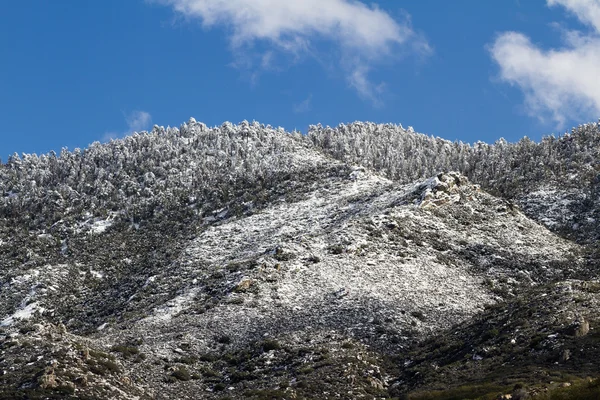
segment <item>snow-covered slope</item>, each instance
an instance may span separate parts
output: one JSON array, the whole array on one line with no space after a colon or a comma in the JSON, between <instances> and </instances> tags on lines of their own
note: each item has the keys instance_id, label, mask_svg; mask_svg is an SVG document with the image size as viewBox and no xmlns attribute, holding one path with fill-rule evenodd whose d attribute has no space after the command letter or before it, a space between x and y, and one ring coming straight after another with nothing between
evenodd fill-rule
<instances>
[{"instance_id":1,"label":"snow-covered slope","mask_svg":"<svg viewBox=\"0 0 600 400\"><path fill-rule=\"evenodd\" d=\"M407 185L400 185L356 167L345 179L319 185L298 199L283 198L253 215L225 220L207 227L187 245L170 269L152 277L140 293L140 306L152 292L177 288L175 296L149 309L147 316L127 325L127 336L145 337L139 351L167 360L181 359L181 353L198 360L207 354L223 355L263 340L273 340L290 350L303 348L307 339L325 344L331 334L390 353L401 352L417 339L430 336L472 316L524 286L538 285L564 274L567 265L575 271L578 267L578 246L556 236L545 228L530 220L509 203L486 194L459 174L451 173ZM139 370L134 363L132 374L152 388L168 391L177 388L162 382L160 370L148 375L148 364ZM97 336L107 347L124 341L122 324L108 325ZM193 387L209 396L215 385L199 379ZM230 394L241 395L246 385L230 382ZM176 389L182 398L192 389L188 386ZM183 352L174 335L188 344ZM202 368L201 362L186 369Z\"/></svg>"},{"instance_id":2,"label":"snow-covered slope","mask_svg":"<svg viewBox=\"0 0 600 400\"><path fill-rule=\"evenodd\" d=\"M539 308L545 288L565 287L564 280L595 278L598 254L589 246L569 240L562 227L578 220L585 234L576 237L591 239L598 207L572 185L556 189L557 181L541 181L509 199L493 196L462 173L445 171L441 166L463 165L480 182L487 172L503 169L493 161L481 166L480 161L503 152L505 144L485 150L454 145L391 126L355 124L333 131L320 127L305 138L254 123L211 128L192 120L178 129L156 127L153 132L71 153L11 160L0 168L0 398L9 398L182 398L370 398L396 395L425 381L404 381L417 367L401 364L418 360L418 368L427 364L422 355L408 357L422 340L433 341L455 333L475 344L484 344L456 327L479 327L479 315L490 315L490 321L501 321L508 303L545 318L538 326L552 326L550 310L569 302L554 295L543 313L523 306L531 298ZM409 148L400 155L382 145L400 136ZM505 189L505 183L487 182L484 187ZM594 291L582 306L597 304ZM447 360L448 354L436 349L439 360ZM424 154L448 156L420 160Z\"/></svg>"},{"instance_id":3,"label":"snow-covered slope","mask_svg":"<svg viewBox=\"0 0 600 400\"><path fill-rule=\"evenodd\" d=\"M248 335L274 334L278 331L311 325L317 329L344 328L349 335L370 336L364 317L384 319L394 317L390 329L398 330L416 320L418 329L428 332L444 327L474 313L496 299L486 281L501 276L529 284L542 282L559 273L553 263L563 263L578 250L577 246L555 236L503 202L484 193L457 174L441 175L425 182L400 186L374 174L356 169L347 179L307 193L297 201L283 199L253 215L225 221L207 228L187 246L177 261L177 278L169 271L153 278L148 287L170 286L174 279L181 284L177 297L154 309L152 315L140 321L141 329L170 328L174 318L186 319L188 310L195 308L201 301L214 296L213 288L221 291L221 304L199 319L208 319L205 329L214 331L215 326L223 327L220 333L246 340ZM536 265L512 265L510 258L533 261ZM417 313L425 315L420 320L411 315ZM305 320L315 315L321 316L309 322ZM430 200L437 195L439 206ZM206 337L205 332L199 331L198 337Z\"/></svg>"}]
</instances>

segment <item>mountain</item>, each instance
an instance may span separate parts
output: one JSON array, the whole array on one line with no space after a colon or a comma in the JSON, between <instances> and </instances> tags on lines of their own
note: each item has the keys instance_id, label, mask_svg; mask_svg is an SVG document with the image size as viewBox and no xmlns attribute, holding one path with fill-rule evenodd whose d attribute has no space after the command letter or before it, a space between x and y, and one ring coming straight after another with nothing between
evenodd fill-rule
<instances>
[{"instance_id":1,"label":"mountain","mask_svg":"<svg viewBox=\"0 0 600 400\"><path fill-rule=\"evenodd\" d=\"M596 336L600 261L598 219L600 215L600 124L585 124L558 138L468 145L419 134L402 126L355 123L332 128L312 125L307 135L250 122L210 128L192 119L178 128L161 128L102 144L58 154L11 156L0 171L0 399L83 398L87 399L271 399L398 398L431 399L537 395L594 396L600 347Z\"/></svg>"}]
</instances>

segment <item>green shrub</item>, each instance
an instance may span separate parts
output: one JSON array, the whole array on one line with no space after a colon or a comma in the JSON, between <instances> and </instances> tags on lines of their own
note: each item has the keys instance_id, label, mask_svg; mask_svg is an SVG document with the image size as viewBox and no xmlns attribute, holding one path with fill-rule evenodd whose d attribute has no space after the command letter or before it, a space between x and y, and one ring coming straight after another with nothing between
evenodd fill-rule
<instances>
[{"instance_id":1,"label":"green shrub","mask_svg":"<svg viewBox=\"0 0 600 400\"><path fill-rule=\"evenodd\" d=\"M224 335L217 338L217 342L221 344L230 344L231 342L231 338L229 336L225 335Z\"/></svg>"},{"instance_id":2,"label":"green shrub","mask_svg":"<svg viewBox=\"0 0 600 400\"><path fill-rule=\"evenodd\" d=\"M328 249L331 254L337 255L341 254L345 251L345 247L341 245L333 245L328 248Z\"/></svg>"},{"instance_id":3,"label":"green shrub","mask_svg":"<svg viewBox=\"0 0 600 400\"><path fill-rule=\"evenodd\" d=\"M198 358L193 356L185 356L177 358L174 361L178 363L187 364L191 365L196 363L198 360Z\"/></svg>"},{"instance_id":4,"label":"green shrub","mask_svg":"<svg viewBox=\"0 0 600 400\"><path fill-rule=\"evenodd\" d=\"M226 386L222 383L217 383L213 388L214 391L221 391L225 390Z\"/></svg>"},{"instance_id":5,"label":"green shrub","mask_svg":"<svg viewBox=\"0 0 600 400\"><path fill-rule=\"evenodd\" d=\"M414 317L420 320L420 321L424 321L425 320L425 316L423 312L416 310L418 311L412 311L411 314Z\"/></svg>"},{"instance_id":6,"label":"green shrub","mask_svg":"<svg viewBox=\"0 0 600 400\"><path fill-rule=\"evenodd\" d=\"M248 398L252 398L262 400L282 400L287 399L289 395L285 391L279 390L264 389L262 390L249 390L244 392L243 395Z\"/></svg>"},{"instance_id":7,"label":"green shrub","mask_svg":"<svg viewBox=\"0 0 600 400\"><path fill-rule=\"evenodd\" d=\"M310 367L304 367L299 369L298 372L300 374L309 374L313 372L314 370L314 368Z\"/></svg>"},{"instance_id":8,"label":"green shrub","mask_svg":"<svg viewBox=\"0 0 600 400\"><path fill-rule=\"evenodd\" d=\"M105 375L111 373L116 373L121 371L119 365L109 359L100 359L96 361L91 361L89 364L90 371L98 375Z\"/></svg>"},{"instance_id":9,"label":"green shrub","mask_svg":"<svg viewBox=\"0 0 600 400\"><path fill-rule=\"evenodd\" d=\"M188 381L192 379L192 377L190 373L187 369L187 368L182 367L174 371L171 375L172 376L181 381Z\"/></svg>"},{"instance_id":10,"label":"green shrub","mask_svg":"<svg viewBox=\"0 0 600 400\"><path fill-rule=\"evenodd\" d=\"M560 387L538 395L534 398L541 400L596 400L600 399L600 379L596 379L591 381L585 380L574 382L570 387Z\"/></svg>"},{"instance_id":11,"label":"green shrub","mask_svg":"<svg viewBox=\"0 0 600 400\"><path fill-rule=\"evenodd\" d=\"M95 358L100 358L107 359L113 361L115 360L115 357L113 355L100 351L98 351L90 349L89 352L90 357Z\"/></svg>"},{"instance_id":12,"label":"green shrub","mask_svg":"<svg viewBox=\"0 0 600 400\"><path fill-rule=\"evenodd\" d=\"M485 333L483 339L486 340L494 338L498 336L499 334L499 330L495 328L492 328Z\"/></svg>"},{"instance_id":13,"label":"green shrub","mask_svg":"<svg viewBox=\"0 0 600 400\"><path fill-rule=\"evenodd\" d=\"M217 360L219 358L214 354L207 353L200 356L200 361L207 362L213 362Z\"/></svg>"},{"instance_id":14,"label":"green shrub","mask_svg":"<svg viewBox=\"0 0 600 400\"><path fill-rule=\"evenodd\" d=\"M471 385L458 387L453 389L424 391L415 392L408 395L408 400L465 400L469 399L490 400L494 400L500 395L512 392L513 387L505 387L493 384L481 384L479 385Z\"/></svg>"},{"instance_id":15,"label":"green shrub","mask_svg":"<svg viewBox=\"0 0 600 400\"><path fill-rule=\"evenodd\" d=\"M272 351L273 350L277 350L281 348L281 347L280 343L275 340L264 340L266 341L262 342L262 348L264 352Z\"/></svg>"},{"instance_id":16,"label":"green shrub","mask_svg":"<svg viewBox=\"0 0 600 400\"><path fill-rule=\"evenodd\" d=\"M140 353L138 348L134 346L116 345L111 348L111 352L116 352L121 353L123 357L127 358L134 355L138 355Z\"/></svg>"}]
</instances>

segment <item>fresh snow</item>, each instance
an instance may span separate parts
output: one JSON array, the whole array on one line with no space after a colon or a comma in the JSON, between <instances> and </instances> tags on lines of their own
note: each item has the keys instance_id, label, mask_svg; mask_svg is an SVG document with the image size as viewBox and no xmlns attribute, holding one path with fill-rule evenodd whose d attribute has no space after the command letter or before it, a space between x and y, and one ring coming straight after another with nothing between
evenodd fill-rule
<instances>
[{"instance_id":1,"label":"fresh snow","mask_svg":"<svg viewBox=\"0 0 600 400\"><path fill-rule=\"evenodd\" d=\"M4 327L11 326L15 321L20 320L26 320L31 318L36 311L43 312L45 309L39 305L39 303L35 302L27 305L21 308L16 311L11 316L7 317L0 322L0 326Z\"/></svg>"},{"instance_id":2,"label":"fresh snow","mask_svg":"<svg viewBox=\"0 0 600 400\"><path fill-rule=\"evenodd\" d=\"M103 233L112 225L112 221L106 220L95 220L90 226L90 231L95 234L98 234Z\"/></svg>"},{"instance_id":3,"label":"fresh snow","mask_svg":"<svg viewBox=\"0 0 600 400\"><path fill-rule=\"evenodd\" d=\"M0 327L8 327L12 325L17 321L22 321L30 319L36 311L42 313L45 309L37 302L32 301L36 293L36 290L34 286L22 301L18 309L15 310L13 314L3 319L0 323ZM29 277L23 279L29 280L32 277L28 276Z\"/></svg>"},{"instance_id":4,"label":"fresh snow","mask_svg":"<svg viewBox=\"0 0 600 400\"><path fill-rule=\"evenodd\" d=\"M188 292L173 299L168 302L155 310L153 315L146 318L142 321L148 323L163 322L171 320L173 316L185 309L193 300L198 290L197 288L192 288Z\"/></svg>"},{"instance_id":5,"label":"fresh snow","mask_svg":"<svg viewBox=\"0 0 600 400\"><path fill-rule=\"evenodd\" d=\"M399 330L416 321L411 312L419 312L426 317L416 322L415 330L426 333L447 327L476 313L497 298L483 283L486 276L473 272L474 265L449 253L451 261L445 261L445 252L432 248L433 238L437 238L451 249L465 248L465 244L504 250L512 254L530 253L541 260L557 260L566 257L574 247L519 213L511 214L505 210L504 202L481 192L478 187L463 180L461 184L454 184L461 177L452 174L402 186L378 175L357 168L344 180L317 187L302 198L288 201L284 198L253 215L226 219L209 225L190 244L177 262L177 280L186 283L179 295L155 309L151 316L139 321L139 330L167 328L173 324L186 323L186 313L198 303L204 287L214 274L223 276L221 285L229 293L218 306L195 318L193 324L199 345L205 342L201 335L213 336L220 332L238 338L268 334L296 327L304 329L342 329L349 335L358 337L368 335L369 324L363 320L364 314L392 320L393 328ZM476 267L488 269L487 276L493 278L507 273L496 263L504 258L499 253L478 258ZM454 208L482 218L482 222L458 228L457 223L445 207ZM169 287L173 279L171 271L148 280L144 286ZM227 272L227 265L255 260L258 268L245 272ZM257 295L235 293L234 288L245 279L258 286ZM278 251L296 256L282 261L275 259ZM532 281L523 271L508 271L516 277ZM406 239L394 236L399 229ZM246 299L242 304L235 304L239 298ZM372 237L374 230L382 233Z\"/></svg>"}]
</instances>

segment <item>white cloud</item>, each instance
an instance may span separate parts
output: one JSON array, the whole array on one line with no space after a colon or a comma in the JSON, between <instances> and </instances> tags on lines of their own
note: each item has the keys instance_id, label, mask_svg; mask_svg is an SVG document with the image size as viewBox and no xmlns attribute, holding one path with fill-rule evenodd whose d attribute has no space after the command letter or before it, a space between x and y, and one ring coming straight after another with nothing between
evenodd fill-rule
<instances>
[{"instance_id":1,"label":"white cloud","mask_svg":"<svg viewBox=\"0 0 600 400\"><path fill-rule=\"evenodd\" d=\"M596 32L600 32L600 1L596 0L547 0L548 6L553 6L560 5L566 8L578 18L582 22L589 25L594 28Z\"/></svg>"},{"instance_id":2,"label":"white cloud","mask_svg":"<svg viewBox=\"0 0 600 400\"><path fill-rule=\"evenodd\" d=\"M188 18L201 20L203 27L225 26L229 30L231 48L237 56L245 59L235 65L250 63L264 68L273 63L274 58L273 49L296 60L303 56L321 56L316 42L323 40L334 43L339 51L341 61L337 67L343 70L350 85L358 90L360 95L371 100L377 96L377 87L370 82L366 74L373 66L385 59L393 59L406 48L420 54L430 53L430 47L424 39L413 31L409 20L399 22L376 6L368 6L356 0L149 0L172 6L174 10ZM271 49L257 57L253 53L257 43L269 45Z\"/></svg>"},{"instance_id":3,"label":"white cloud","mask_svg":"<svg viewBox=\"0 0 600 400\"><path fill-rule=\"evenodd\" d=\"M382 105L381 104L379 95L383 92L385 85L384 83L374 84L368 78L369 68L363 65L358 65L350 71L348 78L349 84L355 89L356 89L361 96L371 101L376 106Z\"/></svg>"},{"instance_id":4,"label":"white cloud","mask_svg":"<svg viewBox=\"0 0 600 400\"><path fill-rule=\"evenodd\" d=\"M151 116L148 112L142 111L134 111L129 114L125 116L126 121L128 128L128 133L136 132L149 129L152 120Z\"/></svg>"},{"instance_id":5,"label":"white cloud","mask_svg":"<svg viewBox=\"0 0 600 400\"><path fill-rule=\"evenodd\" d=\"M556 49L543 49L532 43L528 37L518 32L507 32L500 34L490 48L492 57L500 67L500 78L518 87L524 92L527 109L531 115L543 120L549 115L562 129L568 120L587 118L596 118L600 112L600 81L598 71L600 64L600 0L546 0L549 6L561 5L577 17L580 21L590 27L589 31L566 31L564 37L564 46Z\"/></svg>"},{"instance_id":6,"label":"white cloud","mask_svg":"<svg viewBox=\"0 0 600 400\"><path fill-rule=\"evenodd\" d=\"M125 121L127 125L127 130L121 133L118 133L113 131L107 132L103 135L102 140L104 142L120 138L127 135L149 129L152 121L151 114L144 111L140 111L136 110L128 114L124 114Z\"/></svg>"},{"instance_id":7,"label":"white cloud","mask_svg":"<svg viewBox=\"0 0 600 400\"><path fill-rule=\"evenodd\" d=\"M103 142L107 142L116 139L118 139L121 135L115 132L106 132L103 136L101 140Z\"/></svg>"},{"instance_id":8,"label":"white cloud","mask_svg":"<svg viewBox=\"0 0 600 400\"><path fill-rule=\"evenodd\" d=\"M311 93L308 97L299 103L295 104L293 107L293 111L296 113L304 113L310 111L311 107L312 107L311 103L312 99L312 95Z\"/></svg>"}]
</instances>

